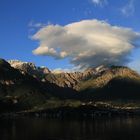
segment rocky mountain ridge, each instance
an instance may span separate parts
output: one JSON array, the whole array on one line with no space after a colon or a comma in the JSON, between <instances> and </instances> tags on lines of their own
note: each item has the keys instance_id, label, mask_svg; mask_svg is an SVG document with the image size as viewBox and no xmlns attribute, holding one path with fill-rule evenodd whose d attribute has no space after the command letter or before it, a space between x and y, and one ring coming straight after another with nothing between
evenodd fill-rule
<instances>
[{"instance_id":1,"label":"rocky mountain ridge","mask_svg":"<svg viewBox=\"0 0 140 140\"><path fill-rule=\"evenodd\" d=\"M140 83L140 75L134 71L127 67L121 66L115 66L107 67L103 66L103 65L96 68L89 68L81 72L67 72L55 73L51 71L46 67L38 67L34 65L36 64L31 63L12 60L13 61L8 61L9 63L6 62L8 66L14 69L19 71L24 75L28 75L34 78L39 82L51 86L51 84L61 88L62 90L66 88L70 89L75 90L78 92L84 91L88 89L89 91L89 89L93 91L95 89L101 89L108 85L108 83L109 83L115 79L122 79L121 81L125 80L123 79L128 79L125 81L133 81L137 83ZM7 81L6 81L7 83L9 82ZM51 92L53 91L54 92L52 89ZM13 82L12 80L11 83Z\"/></svg>"},{"instance_id":2,"label":"rocky mountain ridge","mask_svg":"<svg viewBox=\"0 0 140 140\"><path fill-rule=\"evenodd\" d=\"M109 69L109 68L106 67L102 65L96 68L89 68L81 72L67 72L55 73L52 71L51 71L46 67L38 67L33 63L24 62L16 60L12 60L8 61L10 65L16 69L20 70L23 73L27 73L38 79L43 82L50 81L48 82L53 83L61 87L64 87L75 88L77 84L81 81L90 79L91 77L95 77L100 76L101 73Z\"/></svg>"},{"instance_id":3,"label":"rocky mountain ridge","mask_svg":"<svg viewBox=\"0 0 140 140\"><path fill-rule=\"evenodd\" d=\"M132 70L127 67L119 66L115 66L107 67L103 65L99 66L95 68L89 68L81 72L67 72L55 73L47 68L48 67L38 67L34 65L36 64L15 60L10 60L12 61L8 61L10 65L16 69L20 70L23 73L27 73L42 82L49 82L55 84L60 87L66 87L71 88L77 90L81 90L92 87L92 88L96 88L105 86L109 81L117 77L125 77L134 79L139 80L140 78L138 77L140 77L136 72Z\"/></svg>"},{"instance_id":4,"label":"rocky mountain ridge","mask_svg":"<svg viewBox=\"0 0 140 140\"><path fill-rule=\"evenodd\" d=\"M90 78L89 80L85 81L81 81L79 85L78 84L76 88L79 90L83 90L91 88L100 88L105 86L106 85L113 79L119 78L124 79L126 78L131 80L132 79L136 81L140 81L140 77L139 74L132 70L126 67L114 66L111 67L105 71L104 72L104 73L99 76L95 78Z\"/></svg>"},{"instance_id":5,"label":"rocky mountain ridge","mask_svg":"<svg viewBox=\"0 0 140 140\"><path fill-rule=\"evenodd\" d=\"M46 67L37 67L34 63L28 62L24 62L17 60L9 60L8 62L11 66L12 67L19 70L24 74L25 73L27 73L33 76L34 77L38 78L42 78L44 74L46 74L50 73L50 70Z\"/></svg>"}]
</instances>

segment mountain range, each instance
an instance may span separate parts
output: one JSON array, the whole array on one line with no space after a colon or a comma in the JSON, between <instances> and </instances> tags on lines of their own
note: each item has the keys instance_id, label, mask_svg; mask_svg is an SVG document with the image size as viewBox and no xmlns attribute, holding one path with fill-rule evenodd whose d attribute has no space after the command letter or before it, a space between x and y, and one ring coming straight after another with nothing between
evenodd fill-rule
<instances>
[{"instance_id":1,"label":"mountain range","mask_svg":"<svg viewBox=\"0 0 140 140\"><path fill-rule=\"evenodd\" d=\"M81 101L83 102L88 101L114 101L118 100L127 101L140 101L140 75L136 72L127 67L121 66L110 66L108 67L103 65L95 68L89 68L83 71L77 72L57 72L49 70L47 67L37 67L34 63L23 62L16 60L5 61L4 59L0 59L0 112L7 111L16 111L27 110L35 108L39 106L42 107L47 101L47 106L48 108L57 103L51 101L62 101L66 100Z\"/></svg>"}]
</instances>

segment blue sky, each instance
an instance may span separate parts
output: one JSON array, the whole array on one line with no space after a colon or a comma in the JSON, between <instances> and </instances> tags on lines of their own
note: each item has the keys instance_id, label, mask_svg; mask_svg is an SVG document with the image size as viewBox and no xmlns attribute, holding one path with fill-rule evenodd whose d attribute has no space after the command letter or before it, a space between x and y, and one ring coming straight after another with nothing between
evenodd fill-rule
<instances>
[{"instance_id":1,"label":"blue sky","mask_svg":"<svg viewBox=\"0 0 140 140\"><path fill-rule=\"evenodd\" d=\"M62 26L66 25L70 23L77 22L83 20L92 19L103 20L107 21L110 25L115 26L120 26L125 27L132 28L132 30L136 32L140 32L140 1L138 0L78 0L21 0L0 0L0 57L8 60L11 59L16 59L24 61L30 61L35 63L36 65L41 66L41 65L49 67L50 69L61 68L73 68L69 61L69 57L62 59L56 59L51 56L41 56L35 55L31 52L39 46L39 42L31 39L31 36L35 34L41 27L37 27L40 25L46 25L51 23L54 24L58 24ZM140 49L135 49L131 55L132 60L128 65L136 70L140 71Z\"/></svg>"}]
</instances>

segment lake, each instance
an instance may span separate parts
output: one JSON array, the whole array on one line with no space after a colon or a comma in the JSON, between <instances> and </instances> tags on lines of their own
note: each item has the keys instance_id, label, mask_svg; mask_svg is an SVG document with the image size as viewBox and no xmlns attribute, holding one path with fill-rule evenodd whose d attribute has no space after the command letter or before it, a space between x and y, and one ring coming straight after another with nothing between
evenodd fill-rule
<instances>
[{"instance_id":1,"label":"lake","mask_svg":"<svg viewBox=\"0 0 140 140\"><path fill-rule=\"evenodd\" d=\"M57 119L35 118L31 118L25 117L27 118L6 119L1 119L0 122L0 140L139 140L140 138L140 117L124 117L108 118L103 117L91 119L86 119L82 120L76 119Z\"/></svg>"}]
</instances>

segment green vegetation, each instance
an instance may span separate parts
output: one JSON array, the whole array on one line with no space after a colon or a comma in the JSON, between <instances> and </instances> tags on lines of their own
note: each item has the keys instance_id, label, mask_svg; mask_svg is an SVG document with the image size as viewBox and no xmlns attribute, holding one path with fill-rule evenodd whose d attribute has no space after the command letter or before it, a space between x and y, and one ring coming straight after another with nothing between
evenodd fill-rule
<instances>
[{"instance_id":1,"label":"green vegetation","mask_svg":"<svg viewBox=\"0 0 140 140\"><path fill-rule=\"evenodd\" d=\"M53 98L49 99L48 99L45 103L34 107L31 111L37 111L42 110L53 109L63 107L71 107L76 108L82 105L82 102L79 100L61 100Z\"/></svg>"}]
</instances>

